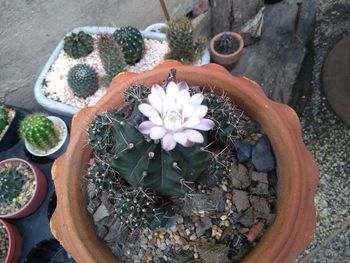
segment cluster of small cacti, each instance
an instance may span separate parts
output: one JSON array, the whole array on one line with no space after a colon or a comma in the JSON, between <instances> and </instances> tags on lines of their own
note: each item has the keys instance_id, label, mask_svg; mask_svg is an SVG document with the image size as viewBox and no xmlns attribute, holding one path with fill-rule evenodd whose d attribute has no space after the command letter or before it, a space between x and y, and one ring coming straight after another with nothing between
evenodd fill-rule
<instances>
[{"instance_id":1,"label":"cluster of small cacti","mask_svg":"<svg viewBox=\"0 0 350 263\"><path fill-rule=\"evenodd\" d=\"M23 186L25 182L25 179L20 171L22 169L21 165L23 166L20 162L17 166L17 164L13 164L9 164L4 166L0 168L0 203L3 207L6 204L12 203L15 198L20 194Z\"/></svg>"},{"instance_id":2,"label":"cluster of small cacti","mask_svg":"<svg viewBox=\"0 0 350 263\"><path fill-rule=\"evenodd\" d=\"M241 137L243 131L242 127L242 120L243 112L235 107L230 100L225 94L218 95L212 90L206 93L204 101L208 108L208 116L216 122L217 126L215 130L211 131L216 141L220 142L225 145L235 143L236 139Z\"/></svg>"},{"instance_id":3,"label":"cluster of small cacti","mask_svg":"<svg viewBox=\"0 0 350 263\"><path fill-rule=\"evenodd\" d=\"M103 162L97 161L95 161L90 167L89 165L88 173L88 177L91 182L95 184L97 192L98 191L113 192L116 187L116 186L120 185L120 180L117 180L120 178L115 170L107 164Z\"/></svg>"},{"instance_id":4,"label":"cluster of small cacti","mask_svg":"<svg viewBox=\"0 0 350 263\"><path fill-rule=\"evenodd\" d=\"M147 226L148 227L156 221L156 224L160 222L160 218L157 218L161 216L160 208L157 207L155 203L156 196L150 193L146 193L140 189L135 189L128 192L124 193L119 197L117 198L115 210L120 219L123 224L127 226L132 230L138 228Z\"/></svg>"},{"instance_id":5,"label":"cluster of small cacti","mask_svg":"<svg viewBox=\"0 0 350 263\"><path fill-rule=\"evenodd\" d=\"M27 142L34 147L41 150L47 150L52 148L56 146L58 142L58 135L55 129L54 124L45 114L40 113L37 113L26 116L22 121L19 128L20 136Z\"/></svg>"},{"instance_id":6,"label":"cluster of small cacti","mask_svg":"<svg viewBox=\"0 0 350 263\"><path fill-rule=\"evenodd\" d=\"M78 58L84 57L90 54L93 50L93 40L92 36L84 32L81 31L77 33L73 33L70 35L65 37L64 40L64 46L63 48L66 53L73 58L77 59Z\"/></svg>"},{"instance_id":7,"label":"cluster of small cacti","mask_svg":"<svg viewBox=\"0 0 350 263\"><path fill-rule=\"evenodd\" d=\"M124 55L125 60L128 64L132 64L132 65L139 61L142 57L145 49L145 46L143 38L139 30L133 27L129 26L125 26L118 29L114 32L114 36L117 42L121 48Z\"/></svg>"},{"instance_id":8,"label":"cluster of small cacti","mask_svg":"<svg viewBox=\"0 0 350 263\"><path fill-rule=\"evenodd\" d=\"M97 44L99 55L106 73L102 80L102 85L108 86L114 77L119 73L123 71L126 65L125 59L122 51L120 47L112 36L108 35L103 35L99 37Z\"/></svg>"},{"instance_id":9,"label":"cluster of small cacti","mask_svg":"<svg viewBox=\"0 0 350 263\"><path fill-rule=\"evenodd\" d=\"M0 107L0 134L3 131L8 124L8 115L6 109L4 107Z\"/></svg>"},{"instance_id":10,"label":"cluster of small cacti","mask_svg":"<svg viewBox=\"0 0 350 263\"><path fill-rule=\"evenodd\" d=\"M166 32L166 36L169 43L170 52L166 56L167 59L175 59L187 64L193 63L201 57L203 53L206 46L206 38L203 36L199 37L195 43L194 38L194 34L192 25L190 20L186 17L178 17L176 18L172 18L169 22L168 27Z\"/></svg>"},{"instance_id":11,"label":"cluster of small cacti","mask_svg":"<svg viewBox=\"0 0 350 263\"><path fill-rule=\"evenodd\" d=\"M67 80L70 87L74 94L79 97L85 98L95 93L98 88L98 83L97 74L95 70L90 66L86 64L78 64L69 70Z\"/></svg>"}]
</instances>

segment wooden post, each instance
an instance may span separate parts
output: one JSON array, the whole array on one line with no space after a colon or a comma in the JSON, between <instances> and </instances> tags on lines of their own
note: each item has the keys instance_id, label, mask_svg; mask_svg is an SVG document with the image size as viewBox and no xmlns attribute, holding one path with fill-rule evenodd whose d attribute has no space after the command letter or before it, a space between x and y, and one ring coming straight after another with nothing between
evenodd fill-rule
<instances>
[{"instance_id":1,"label":"wooden post","mask_svg":"<svg viewBox=\"0 0 350 263\"><path fill-rule=\"evenodd\" d=\"M167 21L171 20L170 19L170 18L166 5L164 0L160 0L161 8L162 6L163 13Z\"/></svg>"}]
</instances>

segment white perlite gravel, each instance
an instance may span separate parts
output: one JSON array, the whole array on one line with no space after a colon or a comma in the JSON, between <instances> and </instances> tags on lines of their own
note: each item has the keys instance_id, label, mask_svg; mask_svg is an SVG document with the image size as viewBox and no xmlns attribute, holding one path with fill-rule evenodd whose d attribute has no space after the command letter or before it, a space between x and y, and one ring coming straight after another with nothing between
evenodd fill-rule
<instances>
[{"instance_id":1,"label":"white perlite gravel","mask_svg":"<svg viewBox=\"0 0 350 263\"><path fill-rule=\"evenodd\" d=\"M70 69L77 64L84 63L89 65L95 69L99 78L103 77L105 73L96 47L95 47L92 53L86 57L77 59L70 58L62 49L56 61L52 65L50 70L47 74L45 79L47 84L43 86L43 94L50 99L81 108L94 105L101 97L105 95L107 88L100 86L98 90L92 95L86 98L80 98L74 95L67 83L67 76ZM166 41L160 42L156 40L149 39L145 39L145 53L143 57L139 62L132 66L128 65L126 71L139 73L147 71L152 69L163 61L164 56L169 50L168 44ZM96 39L98 35L93 35L94 39Z\"/></svg>"}]
</instances>

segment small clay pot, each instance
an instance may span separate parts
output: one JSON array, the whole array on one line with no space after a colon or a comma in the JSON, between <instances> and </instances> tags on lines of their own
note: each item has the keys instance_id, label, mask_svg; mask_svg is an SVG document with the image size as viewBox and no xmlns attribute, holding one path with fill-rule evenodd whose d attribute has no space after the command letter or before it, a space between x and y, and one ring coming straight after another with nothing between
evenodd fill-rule
<instances>
[{"instance_id":1,"label":"small clay pot","mask_svg":"<svg viewBox=\"0 0 350 263\"><path fill-rule=\"evenodd\" d=\"M7 256L4 263L17 263L19 260L21 256L23 247L23 243L22 238L15 226L5 221L0 219L0 224L4 225L9 239L8 242L8 247Z\"/></svg>"},{"instance_id":2,"label":"small clay pot","mask_svg":"<svg viewBox=\"0 0 350 263\"><path fill-rule=\"evenodd\" d=\"M174 60L164 62L154 69L141 74L126 72L118 74L113 80L105 96L92 107L84 108L74 116L71 131L71 139L66 153L56 160L53 166L52 171L57 197L57 206L50 222L52 232L62 245L73 257L78 262L111 263L121 262L121 259L117 259L97 235L95 227L86 208L86 188L87 184L86 173L92 153L91 148L87 145L88 137L86 130L97 115L117 107L123 103L123 91L131 85L136 83L148 86L155 84L161 84L168 75L171 69L176 69L177 81L185 81L191 85L202 85L215 87L220 91L224 91L246 114L259 123L271 142L277 162L278 188L278 201L276 219L253 250L241 261L245 263L252 263L291 262L305 249L312 239L316 223L314 199L318 178L318 171L316 163L302 141L300 124L296 113L286 105L277 103L268 99L258 84L253 81L243 77L238 78L233 76L222 67L216 64L210 64L203 66L185 66Z\"/></svg>"},{"instance_id":3,"label":"small clay pot","mask_svg":"<svg viewBox=\"0 0 350 263\"><path fill-rule=\"evenodd\" d=\"M223 32L216 35L211 39L210 44L210 53L212 58L216 63L221 65L227 68L232 68L239 59L242 53L244 45L243 37L239 34L234 32ZM239 45L238 49L233 53L229 54L222 54L215 50L215 43L225 34L232 36L235 40L237 40L239 44Z\"/></svg>"},{"instance_id":4,"label":"small clay pot","mask_svg":"<svg viewBox=\"0 0 350 263\"><path fill-rule=\"evenodd\" d=\"M4 215L0 215L0 218L16 219L25 217L31 214L39 208L41 204L44 200L48 191L47 180L44 174L33 164L29 162L19 158L10 158L12 159L7 159L0 162L0 167L4 166L6 163L17 162L21 162L26 164L33 172L35 179L35 187L34 192L31 198L26 205L25 205L19 210L13 213Z\"/></svg>"}]
</instances>

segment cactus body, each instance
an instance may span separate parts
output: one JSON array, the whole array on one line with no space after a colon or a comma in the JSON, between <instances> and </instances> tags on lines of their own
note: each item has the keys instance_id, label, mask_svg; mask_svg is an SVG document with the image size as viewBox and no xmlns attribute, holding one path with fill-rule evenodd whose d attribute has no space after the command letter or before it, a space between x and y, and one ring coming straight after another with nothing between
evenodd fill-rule
<instances>
[{"instance_id":1,"label":"cactus body","mask_svg":"<svg viewBox=\"0 0 350 263\"><path fill-rule=\"evenodd\" d=\"M79 64L70 69L68 73L68 83L71 89L76 96L85 98L95 93L98 88L97 75L95 70L91 67L85 64Z\"/></svg>"},{"instance_id":2,"label":"cactus body","mask_svg":"<svg viewBox=\"0 0 350 263\"><path fill-rule=\"evenodd\" d=\"M239 42L229 34L224 34L215 42L214 47L214 49L218 52L222 54L231 54L235 52L239 47Z\"/></svg>"},{"instance_id":3,"label":"cactus body","mask_svg":"<svg viewBox=\"0 0 350 263\"><path fill-rule=\"evenodd\" d=\"M192 63L201 56L205 48L206 44L206 38L202 36L198 40L195 44L194 41L194 35L192 26L190 20L186 17L178 17L170 20L166 34L169 44L170 52L166 56L167 59L175 59L187 64Z\"/></svg>"},{"instance_id":4,"label":"cactus body","mask_svg":"<svg viewBox=\"0 0 350 263\"><path fill-rule=\"evenodd\" d=\"M84 57L90 54L93 50L93 40L92 36L88 34L81 31L77 33L72 33L71 35L64 38L64 51L70 56L76 59L82 57Z\"/></svg>"},{"instance_id":5,"label":"cactus body","mask_svg":"<svg viewBox=\"0 0 350 263\"><path fill-rule=\"evenodd\" d=\"M124 56L125 59L128 64L134 64L140 60L141 59L145 49L145 46L143 38L139 30L135 28L130 26L126 26L116 30L114 33L114 36L119 45L122 49Z\"/></svg>"},{"instance_id":6,"label":"cactus body","mask_svg":"<svg viewBox=\"0 0 350 263\"><path fill-rule=\"evenodd\" d=\"M114 169L110 167L105 163L97 161L96 161L89 167L88 172L88 176L91 182L95 184L97 188L98 191L104 191L109 192L114 190L115 186L119 184L120 183L118 179L119 179L118 174Z\"/></svg>"},{"instance_id":7,"label":"cactus body","mask_svg":"<svg viewBox=\"0 0 350 263\"><path fill-rule=\"evenodd\" d=\"M48 119L46 115L39 113L29 115L21 122L20 127L20 133L21 137L25 140L31 145L39 149L43 150L47 150L53 148L58 142L58 136L56 133L53 122L49 119Z\"/></svg>"},{"instance_id":8,"label":"cactus body","mask_svg":"<svg viewBox=\"0 0 350 263\"><path fill-rule=\"evenodd\" d=\"M99 55L106 73L102 81L103 86L108 86L114 77L119 73L123 71L126 65L122 50L121 49L112 36L106 35L102 35L98 40L98 49Z\"/></svg>"},{"instance_id":9,"label":"cactus body","mask_svg":"<svg viewBox=\"0 0 350 263\"><path fill-rule=\"evenodd\" d=\"M8 118L7 114L6 109L1 107L0 110L0 133L4 130L8 123Z\"/></svg>"}]
</instances>

